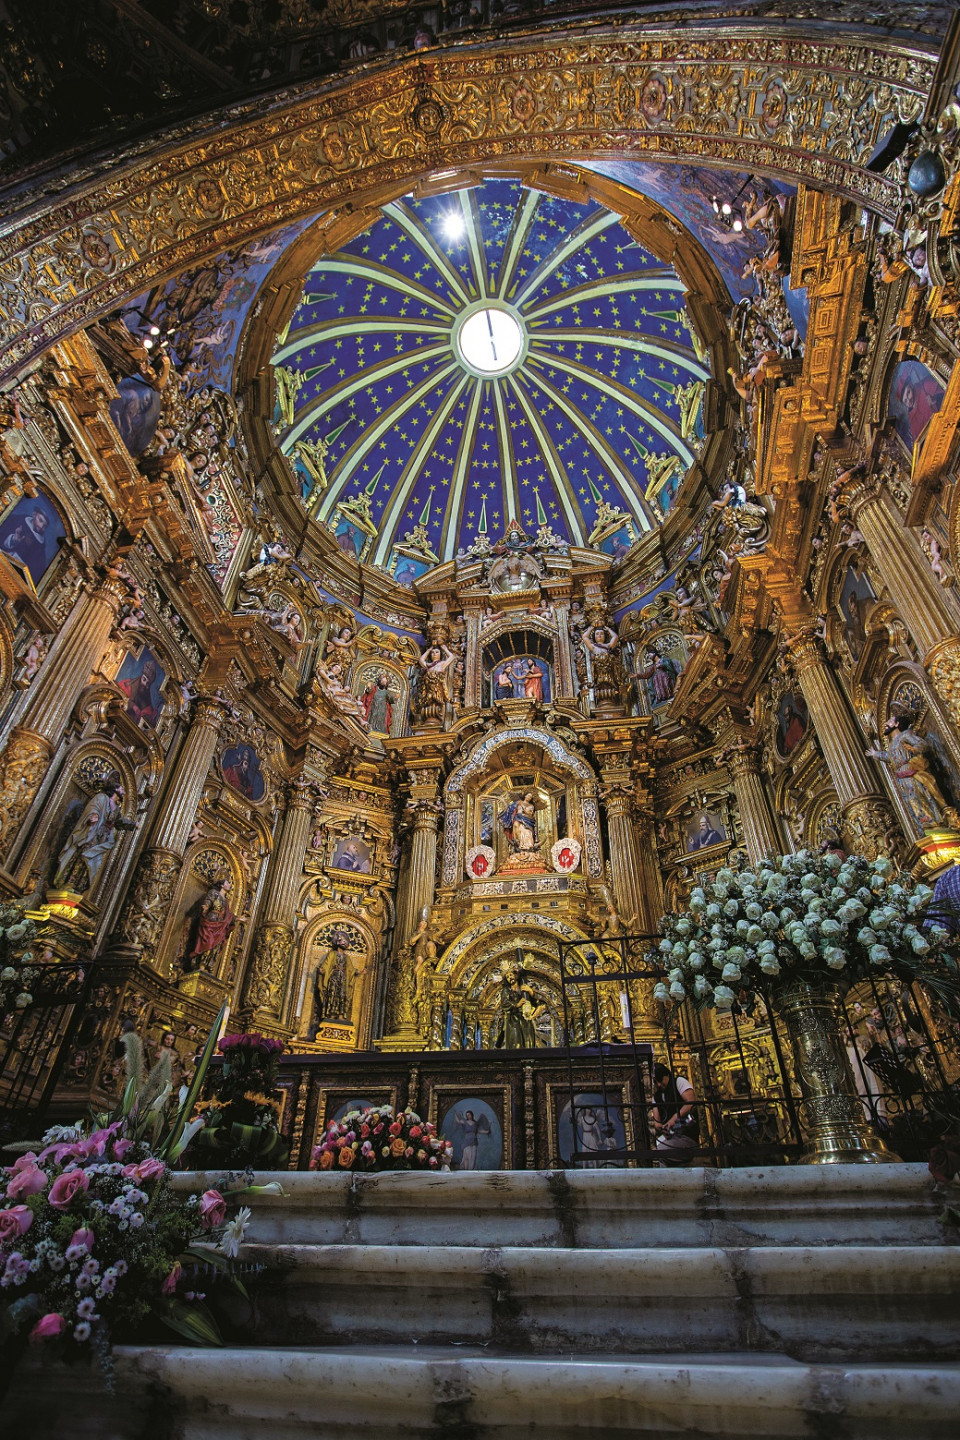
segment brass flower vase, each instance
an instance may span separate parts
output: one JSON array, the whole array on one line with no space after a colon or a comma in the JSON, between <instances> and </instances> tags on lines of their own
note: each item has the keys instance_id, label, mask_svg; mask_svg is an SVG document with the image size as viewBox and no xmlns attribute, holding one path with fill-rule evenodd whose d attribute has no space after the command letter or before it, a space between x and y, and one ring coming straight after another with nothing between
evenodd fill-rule
<instances>
[{"instance_id":1,"label":"brass flower vase","mask_svg":"<svg viewBox=\"0 0 960 1440\"><path fill-rule=\"evenodd\" d=\"M776 996L776 1007L790 1038L795 1077L801 1092L801 1117L805 1140L800 1164L827 1164L850 1163L873 1164L895 1162L899 1159L870 1125L855 1080L843 1038L841 1015L841 987L835 983L812 984L794 980Z\"/></svg>"}]
</instances>

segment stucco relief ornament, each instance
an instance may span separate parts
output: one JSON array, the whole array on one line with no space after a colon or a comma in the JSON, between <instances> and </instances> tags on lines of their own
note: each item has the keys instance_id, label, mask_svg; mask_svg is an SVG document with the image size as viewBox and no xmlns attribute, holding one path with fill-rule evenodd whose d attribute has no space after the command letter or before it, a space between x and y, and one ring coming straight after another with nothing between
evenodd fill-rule
<instances>
[{"instance_id":1,"label":"stucco relief ornament","mask_svg":"<svg viewBox=\"0 0 960 1440\"><path fill-rule=\"evenodd\" d=\"M467 875L474 880L481 880L489 878L494 872L496 865L496 857L494 849L487 845L480 845L472 848L467 852L465 860Z\"/></svg>"},{"instance_id":2,"label":"stucco relief ornament","mask_svg":"<svg viewBox=\"0 0 960 1440\"><path fill-rule=\"evenodd\" d=\"M569 837L560 838L552 845L550 853L551 861L555 870L561 874L570 873L577 869L580 862L582 847L579 840Z\"/></svg>"}]
</instances>

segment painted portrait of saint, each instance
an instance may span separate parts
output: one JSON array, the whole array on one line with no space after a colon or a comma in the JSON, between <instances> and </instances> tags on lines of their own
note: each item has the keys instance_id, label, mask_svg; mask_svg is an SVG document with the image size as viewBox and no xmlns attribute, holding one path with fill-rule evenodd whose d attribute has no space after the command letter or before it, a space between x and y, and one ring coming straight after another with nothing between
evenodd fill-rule
<instances>
[{"instance_id":1,"label":"painted portrait of saint","mask_svg":"<svg viewBox=\"0 0 960 1440\"><path fill-rule=\"evenodd\" d=\"M807 731L809 720L807 708L803 696L796 692L791 691L784 695L777 710L775 739L778 753L782 758L788 757L802 741Z\"/></svg>"},{"instance_id":2,"label":"painted portrait of saint","mask_svg":"<svg viewBox=\"0 0 960 1440\"><path fill-rule=\"evenodd\" d=\"M625 559L629 553L633 543L631 533L625 526L603 539L599 547L604 553L610 555L616 562Z\"/></svg>"},{"instance_id":3,"label":"painted portrait of saint","mask_svg":"<svg viewBox=\"0 0 960 1440\"><path fill-rule=\"evenodd\" d=\"M430 568L427 563L399 553L396 558L396 562L393 574L394 580L399 584L409 588L415 580L425 573Z\"/></svg>"},{"instance_id":4,"label":"painted portrait of saint","mask_svg":"<svg viewBox=\"0 0 960 1440\"><path fill-rule=\"evenodd\" d=\"M346 837L338 841L331 863L334 868L357 873L370 874L372 866L370 846L356 837Z\"/></svg>"},{"instance_id":5,"label":"painted portrait of saint","mask_svg":"<svg viewBox=\"0 0 960 1440\"><path fill-rule=\"evenodd\" d=\"M166 672L150 648L146 646L139 657L129 653L125 658L117 677L116 683L127 699L126 711L128 715L138 723L144 723L152 727L156 726L165 702L162 692L162 686L166 678Z\"/></svg>"},{"instance_id":6,"label":"painted portrait of saint","mask_svg":"<svg viewBox=\"0 0 960 1440\"><path fill-rule=\"evenodd\" d=\"M222 755L220 765L222 775L228 785L249 800L256 802L263 798L266 788L259 757L253 747L244 742L227 748Z\"/></svg>"},{"instance_id":7,"label":"painted portrait of saint","mask_svg":"<svg viewBox=\"0 0 960 1440\"><path fill-rule=\"evenodd\" d=\"M697 814L694 825L688 829L686 840L688 852L695 852L723 842L727 839L721 816L714 812L701 811Z\"/></svg>"},{"instance_id":8,"label":"painted portrait of saint","mask_svg":"<svg viewBox=\"0 0 960 1440\"><path fill-rule=\"evenodd\" d=\"M26 569L34 585L38 585L50 565L66 535L65 528L55 507L42 494L35 497L21 497L0 523L0 549L8 558Z\"/></svg>"},{"instance_id":9,"label":"painted portrait of saint","mask_svg":"<svg viewBox=\"0 0 960 1440\"><path fill-rule=\"evenodd\" d=\"M336 525L335 536L337 545L342 552L355 559L359 559L362 553L367 538L359 526L347 519L343 519Z\"/></svg>"},{"instance_id":10,"label":"painted portrait of saint","mask_svg":"<svg viewBox=\"0 0 960 1440\"><path fill-rule=\"evenodd\" d=\"M843 638L853 662L858 662L866 642L866 616L869 605L877 598L866 575L858 573L852 564L847 567L839 599L839 607L843 628Z\"/></svg>"},{"instance_id":11,"label":"painted portrait of saint","mask_svg":"<svg viewBox=\"0 0 960 1440\"><path fill-rule=\"evenodd\" d=\"M944 397L944 386L921 361L912 358L901 361L893 370L888 397L888 414L893 419L897 433L911 455L933 415L939 411Z\"/></svg>"}]
</instances>

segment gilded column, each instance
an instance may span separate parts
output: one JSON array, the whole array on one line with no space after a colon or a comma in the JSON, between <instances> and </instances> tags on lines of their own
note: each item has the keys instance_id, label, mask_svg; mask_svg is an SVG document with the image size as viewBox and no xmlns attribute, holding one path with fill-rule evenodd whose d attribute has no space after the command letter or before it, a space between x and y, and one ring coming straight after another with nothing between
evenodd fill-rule
<instances>
[{"instance_id":1,"label":"gilded column","mask_svg":"<svg viewBox=\"0 0 960 1440\"><path fill-rule=\"evenodd\" d=\"M635 811L634 829L642 873L641 885L643 909L638 918L643 933L655 933L664 908L662 879L655 835L653 810L645 803Z\"/></svg>"},{"instance_id":2,"label":"gilded column","mask_svg":"<svg viewBox=\"0 0 960 1440\"><path fill-rule=\"evenodd\" d=\"M261 1015L265 1023L278 1023L282 1012L286 979L289 971L294 939L293 919L296 911L304 860L316 798L316 785L300 775L287 789L287 803L275 850L261 918L255 936L247 974L244 1007Z\"/></svg>"},{"instance_id":3,"label":"gilded column","mask_svg":"<svg viewBox=\"0 0 960 1440\"><path fill-rule=\"evenodd\" d=\"M804 625L789 638L788 643L798 680L841 806L843 837L848 848L871 859L895 849L903 836L867 757L863 737L848 709L843 695L824 657L814 627Z\"/></svg>"},{"instance_id":4,"label":"gilded column","mask_svg":"<svg viewBox=\"0 0 960 1440\"><path fill-rule=\"evenodd\" d=\"M192 721L159 810L151 843L140 858L113 942L135 947L144 959L152 958L167 916L203 793L203 788L216 750L225 710L223 702L216 696L200 695L194 702Z\"/></svg>"},{"instance_id":5,"label":"gilded column","mask_svg":"<svg viewBox=\"0 0 960 1440\"><path fill-rule=\"evenodd\" d=\"M51 647L48 658L29 693L15 728L11 732L0 760L0 855L7 854L40 787L56 745L63 734L78 697L102 658L123 599L130 591L121 576L112 573L75 605Z\"/></svg>"},{"instance_id":6,"label":"gilded column","mask_svg":"<svg viewBox=\"0 0 960 1440\"><path fill-rule=\"evenodd\" d=\"M740 739L725 752L724 758L730 773L739 812L744 841L750 860L754 862L780 852L782 843L774 821L761 768L759 752L755 746Z\"/></svg>"},{"instance_id":7,"label":"gilded column","mask_svg":"<svg viewBox=\"0 0 960 1440\"><path fill-rule=\"evenodd\" d=\"M644 927L647 907L645 901L641 861L639 856L634 825L634 805L632 792L622 785L609 785L604 792L608 829L611 872L615 904L627 933L634 933Z\"/></svg>"},{"instance_id":8,"label":"gilded column","mask_svg":"<svg viewBox=\"0 0 960 1440\"><path fill-rule=\"evenodd\" d=\"M918 538L894 511L884 490L882 475L876 474L853 480L839 492L852 521L861 532L894 603L920 653L935 689L943 698L959 732L960 723L960 617L948 592L937 582Z\"/></svg>"},{"instance_id":9,"label":"gilded column","mask_svg":"<svg viewBox=\"0 0 960 1440\"><path fill-rule=\"evenodd\" d=\"M406 933L403 938L405 944L417 926L425 908L433 905L435 894L435 882L439 813L436 805L430 802L419 802L415 812L411 838L410 864L407 880L407 902L405 908Z\"/></svg>"}]
</instances>

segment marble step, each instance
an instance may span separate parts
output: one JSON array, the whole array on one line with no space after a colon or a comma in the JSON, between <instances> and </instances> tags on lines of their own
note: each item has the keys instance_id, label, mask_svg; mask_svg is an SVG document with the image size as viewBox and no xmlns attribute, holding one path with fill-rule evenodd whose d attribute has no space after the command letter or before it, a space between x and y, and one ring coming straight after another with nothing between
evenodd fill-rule
<instances>
[{"instance_id":1,"label":"marble step","mask_svg":"<svg viewBox=\"0 0 960 1440\"><path fill-rule=\"evenodd\" d=\"M818 1437L822 1440L956 1440L960 1398L960 1367L924 1364L806 1366L780 1357L708 1356L691 1363L686 1357L667 1354L643 1358L565 1355L547 1358L491 1354L466 1347L460 1352L385 1348L192 1350L176 1347L120 1347L116 1353L117 1401L106 1398L96 1374L81 1367L61 1371L52 1383L37 1365L26 1367L34 1388L15 1387L4 1409L7 1422L42 1440L242 1440L354 1440L359 1435L394 1440L443 1435L446 1440L603 1440L612 1435L639 1435L651 1440L702 1440L706 1436L751 1440Z\"/></svg>"},{"instance_id":2,"label":"marble step","mask_svg":"<svg viewBox=\"0 0 960 1440\"><path fill-rule=\"evenodd\" d=\"M677 1248L561 1251L535 1248L328 1246L263 1246L245 1245L242 1257L268 1268L256 1288L255 1343L279 1343L292 1337L305 1344L473 1343L538 1353L563 1350L643 1353L661 1350L782 1352L808 1361L960 1358L960 1248L898 1247L835 1247Z\"/></svg>"},{"instance_id":3,"label":"marble step","mask_svg":"<svg viewBox=\"0 0 960 1440\"><path fill-rule=\"evenodd\" d=\"M254 1238L267 1243L324 1244L503 1246L583 1248L788 1245L937 1245L950 1242L936 1219L944 1206L925 1165L837 1166L727 1169L473 1172L441 1174L364 1174L285 1172L256 1178L279 1180L287 1195L256 1197ZM187 1189L218 1184L216 1173L180 1175L175 1183Z\"/></svg>"}]
</instances>

